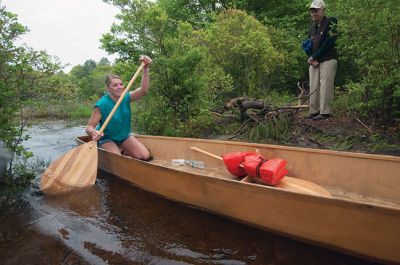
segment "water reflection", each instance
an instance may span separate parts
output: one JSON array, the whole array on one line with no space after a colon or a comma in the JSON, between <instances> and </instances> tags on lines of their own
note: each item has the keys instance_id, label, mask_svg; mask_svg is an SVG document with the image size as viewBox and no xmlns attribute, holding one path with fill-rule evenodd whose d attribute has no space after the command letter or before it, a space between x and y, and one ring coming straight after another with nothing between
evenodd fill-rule
<instances>
[{"instance_id":1,"label":"water reflection","mask_svg":"<svg viewBox=\"0 0 400 265\"><path fill-rule=\"evenodd\" d=\"M99 171L96 185L89 189L61 196L52 197L44 196L37 188L38 181L26 195L0 216L0 264L7 264L276 264L294 265L309 264L351 264L360 265L373 263L312 246L262 231L192 208L159 197L132 186L115 177ZM40 154L52 155L53 159L60 155L60 149L67 151L75 145L73 139L82 129L82 125L67 129L58 123L54 127L46 125L48 129L36 128L29 143L33 151L45 149ZM53 136L54 131L71 133L60 138ZM52 146L56 146L55 151L50 151Z\"/></svg>"}]
</instances>

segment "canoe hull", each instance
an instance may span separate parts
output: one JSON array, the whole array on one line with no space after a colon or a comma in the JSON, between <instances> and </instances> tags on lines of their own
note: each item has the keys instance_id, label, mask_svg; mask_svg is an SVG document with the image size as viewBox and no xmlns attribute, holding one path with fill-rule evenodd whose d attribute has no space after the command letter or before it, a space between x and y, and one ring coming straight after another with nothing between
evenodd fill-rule
<instances>
[{"instance_id":1,"label":"canoe hull","mask_svg":"<svg viewBox=\"0 0 400 265\"><path fill-rule=\"evenodd\" d=\"M236 180L203 173L201 169L184 170L163 164L145 162L114 154L99 149L99 168L115 175L143 189L162 196L166 198L193 206L269 231L274 231L278 233L345 252L386 262L400 262L400 245L398 240L400 236L400 210L395 203L380 204L375 202L371 203L336 197L331 198L307 195L255 184L241 182ZM173 143L176 151L181 148L185 150L194 145L210 149L217 145L221 145L219 149L223 154L238 148L235 144L227 145L220 141L212 142L206 140L159 137L144 137L140 139L153 151L165 159L170 158L160 153L169 149L157 149L157 145L167 145ZM268 146L264 151L273 152ZM188 157L194 155L190 153L184 154ZM213 166L211 159L207 165ZM249 150L255 147L250 146Z\"/></svg>"}]
</instances>

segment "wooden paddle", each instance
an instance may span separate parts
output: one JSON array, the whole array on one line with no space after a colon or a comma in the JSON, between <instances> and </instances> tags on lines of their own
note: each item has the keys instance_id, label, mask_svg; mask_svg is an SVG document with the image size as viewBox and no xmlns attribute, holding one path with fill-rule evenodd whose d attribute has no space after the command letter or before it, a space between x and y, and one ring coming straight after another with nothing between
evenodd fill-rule
<instances>
[{"instance_id":1,"label":"wooden paddle","mask_svg":"<svg viewBox=\"0 0 400 265\"><path fill-rule=\"evenodd\" d=\"M319 196L332 197L331 193L327 190L321 186L309 181L303 179L286 176L274 187L290 191L306 194L316 195ZM223 161L223 158L221 157L203 150L196 147L190 147L191 150L196 151L209 156L216 159ZM249 176L247 176L240 181L245 182L252 182L253 180L257 183L267 185L257 178L253 178Z\"/></svg>"},{"instance_id":2,"label":"wooden paddle","mask_svg":"<svg viewBox=\"0 0 400 265\"><path fill-rule=\"evenodd\" d=\"M48 195L55 195L69 192L75 190L85 188L92 186L95 182L97 174L98 157L97 146L97 141L90 141L71 150L53 162L44 173L41 178L41 190ZM101 135L111 119L128 91L145 65L142 63L132 78L115 105L102 126L99 131Z\"/></svg>"}]
</instances>

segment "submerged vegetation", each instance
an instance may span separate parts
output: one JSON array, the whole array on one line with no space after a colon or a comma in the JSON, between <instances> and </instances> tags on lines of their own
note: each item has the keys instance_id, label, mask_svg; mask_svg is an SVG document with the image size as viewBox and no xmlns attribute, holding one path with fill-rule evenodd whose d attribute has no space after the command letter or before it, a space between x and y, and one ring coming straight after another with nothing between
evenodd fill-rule
<instances>
[{"instance_id":1,"label":"submerged vegetation","mask_svg":"<svg viewBox=\"0 0 400 265\"><path fill-rule=\"evenodd\" d=\"M327 1L327 14L338 17L340 34L338 39L339 63L336 83L335 116L332 121L312 125L301 119L301 109L269 116L268 112L283 106L295 103L298 92L298 83L306 84L307 74L306 56L299 45L306 38L310 18L307 12L308 0L265 1L222 0L193 1L185 0L103 0L119 8L118 21L101 39L103 49L117 56L116 62L87 60L83 65L75 65L69 73L64 73L62 64L44 51L36 51L24 45L18 46L15 41L29 30L18 22L18 16L7 11L0 1L0 141L17 156L24 158L30 156L22 147L22 134L30 120L37 118L54 119L69 119L88 118L94 103L104 92L104 76L111 72L118 73L127 83L138 66L137 60L140 54L148 54L154 61L151 70L151 88L147 96L133 106L133 126L136 132L158 135L197 137L217 137L224 135L256 142L270 142L344 150L356 150L399 154L400 128L400 7L395 0L386 1L370 0L367 6L363 0L346 1L342 0ZM226 108L227 103L239 96L264 102L266 107L264 118L247 122L237 108ZM3 184L12 182L22 187L33 177L24 171L18 165L3 178ZM12 178L15 173L21 176L20 182ZM370 22L359 26L366 16Z\"/></svg>"}]
</instances>

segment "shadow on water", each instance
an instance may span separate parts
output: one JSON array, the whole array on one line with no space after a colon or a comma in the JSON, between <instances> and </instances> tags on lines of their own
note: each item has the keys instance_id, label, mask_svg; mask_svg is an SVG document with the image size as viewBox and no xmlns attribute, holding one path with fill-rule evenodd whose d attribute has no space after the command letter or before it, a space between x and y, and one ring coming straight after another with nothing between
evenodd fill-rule
<instances>
[{"instance_id":1,"label":"shadow on water","mask_svg":"<svg viewBox=\"0 0 400 265\"><path fill-rule=\"evenodd\" d=\"M312 264L354 264L358 265L373 264L370 262L309 245L259 230L195 209L161 198L137 188L104 172L99 171L96 185L92 188L71 194L53 197L44 196L35 185L4 214L0 215L0 264L7 264L283 264L287 265Z\"/></svg>"}]
</instances>

